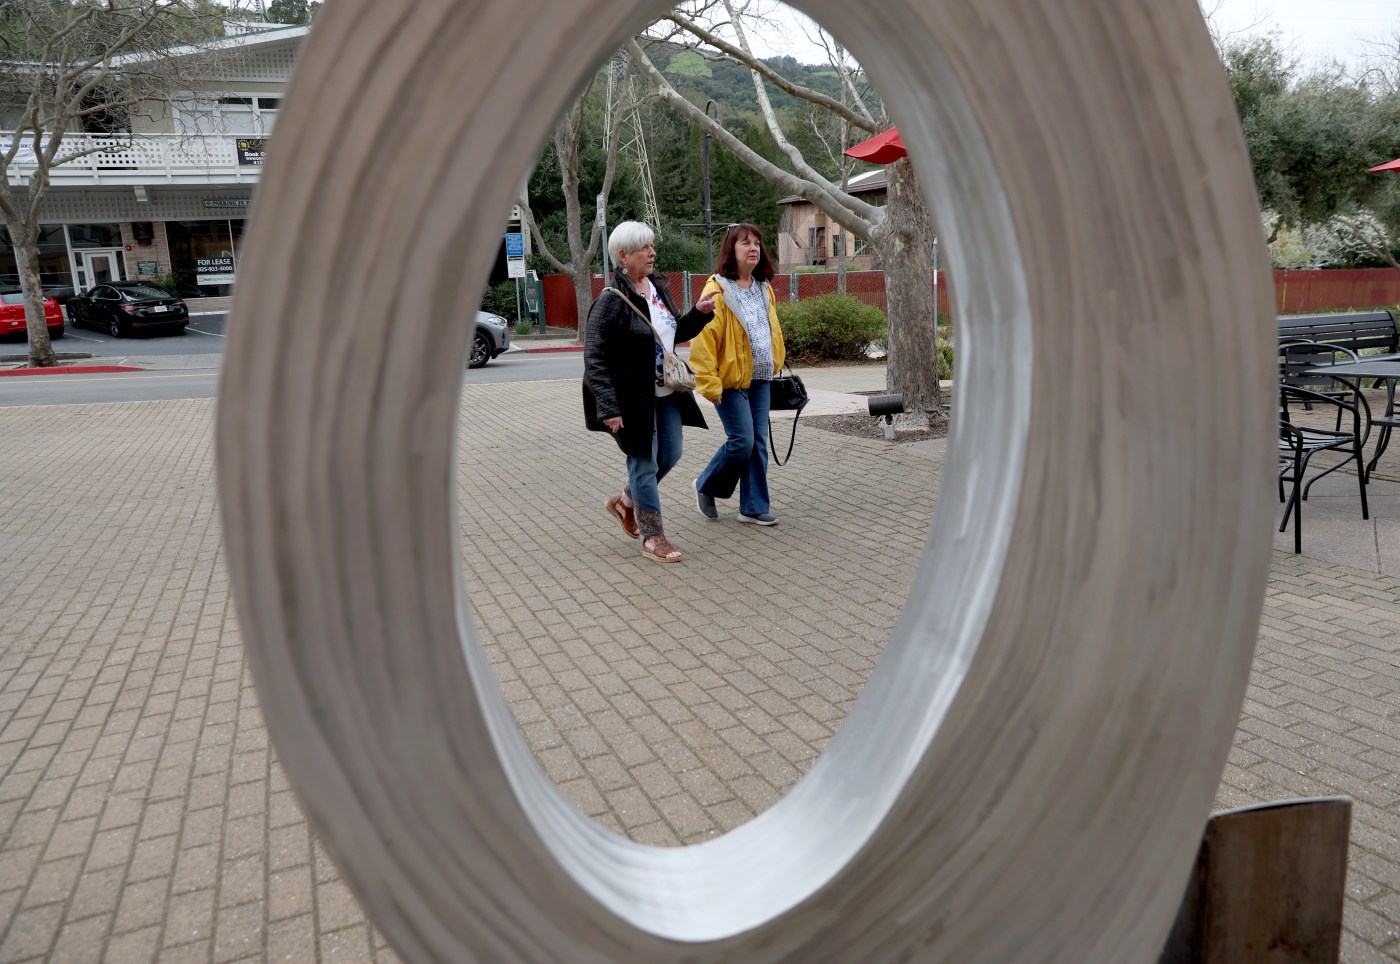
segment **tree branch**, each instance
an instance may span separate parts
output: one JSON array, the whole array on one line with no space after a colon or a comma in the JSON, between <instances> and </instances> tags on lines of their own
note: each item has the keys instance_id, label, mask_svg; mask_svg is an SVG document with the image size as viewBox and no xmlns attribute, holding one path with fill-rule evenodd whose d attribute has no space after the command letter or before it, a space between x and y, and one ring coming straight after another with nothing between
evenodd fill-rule
<instances>
[{"instance_id":1,"label":"tree branch","mask_svg":"<svg viewBox=\"0 0 1400 964\"><path fill-rule=\"evenodd\" d=\"M644 78L657 93L662 102L688 119L693 125L715 137L723 146L769 182L811 202L833 219L868 241L874 228L885 221L885 212L880 208L825 188L819 183L799 177L778 167L749 148L725 128L692 104L675 90L647 57L634 39L627 43L633 60Z\"/></svg>"},{"instance_id":2,"label":"tree branch","mask_svg":"<svg viewBox=\"0 0 1400 964\"><path fill-rule=\"evenodd\" d=\"M518 202L521 208L524 219L536 244L550 263L563 274L572 274L572 269L555 256L541 234L525 191L522 192Z\"/></svg>"},{"instance_id":3,"label":"tree branch","mask_svg":"<svg viewBox=\"0 0 1400 964\"><path fill-rule=\"evenodd\" d=\"M673 11L667 18L702 41L722 51L733 61L761 74L787 93L830 110L842 116L855 126L873 133L880 133L873 119L861 117L845 105L823 93L794 83L752 55L747 49L734 46L683 15ZM736 17L733 24L737 33L740 29Z\"/></svg>"},{"instance_id":4,"label":"tree branch","mask_svg":"<svg viewBox=\"0 0 1400 964\"><path fill-rule=\"evenodd\" d=\"M1392 252L1393 244L1388 243L1384 245L1377 244L1373 240L1357 221L1345 216L1337 216L1336 221L1347 229L1357 241L1363 245L1369 252L1392 268L1400 269L1400 265ZM1390 242L1388 236L1385 241Z\"/></svg>"},{"instance_id":5,"label":"tree branch","mask_svg":"<svg viewBox=\"0 0 1400 964\"><path fill-rule=\"evenodd\" d=\"M771 135L779 147L788 157L796 173L842 199L844 205L869 218L869 214L859 206L873 207L841 190L808 163L803 155L787 138L779 123L767 93L766 86L759 72L751 69L751 75L760 107ZM752 55L739 14L734 11L730 0L722 0L733 19L733 27L742 50L749 62L758 62ZM847 121L848 111L838 116Z\"/></svg>"}]
</instances>

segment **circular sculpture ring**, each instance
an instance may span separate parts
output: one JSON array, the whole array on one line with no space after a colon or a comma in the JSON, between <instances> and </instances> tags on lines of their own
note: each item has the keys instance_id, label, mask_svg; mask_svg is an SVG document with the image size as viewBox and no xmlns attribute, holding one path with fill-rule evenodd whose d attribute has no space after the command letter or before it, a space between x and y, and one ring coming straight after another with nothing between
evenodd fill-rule
<instances>
[{"instance_id":1,"label":"circular sculpture ring","mask_svg":"<svg viewBox=\"0 0 1400 964\"><path fill-rule=\"evenodd\" d=\"M536 0L526 24L514 0L336 0L316 23L289 93L252 226L220 392L218 447L223 519L241 622L267 723L310 820L376 923L406 959L505 961L1154 961L1175 910L1230 742L1246 683L1267 568L1272 302L1248 164L1225 81L1194 0L1035 3L1024 0L805 1L868 68L909 145L951 258L960 321L958 421L917 586L864 693L827 751L792 792L751 823L706 844L663 851L616 838L573 809L530 758L471 627L457 567L453 434L467 331L456 311L479 291L516 183L579 79L665 3L624 0Z\"/></svg>"}]
</instances>

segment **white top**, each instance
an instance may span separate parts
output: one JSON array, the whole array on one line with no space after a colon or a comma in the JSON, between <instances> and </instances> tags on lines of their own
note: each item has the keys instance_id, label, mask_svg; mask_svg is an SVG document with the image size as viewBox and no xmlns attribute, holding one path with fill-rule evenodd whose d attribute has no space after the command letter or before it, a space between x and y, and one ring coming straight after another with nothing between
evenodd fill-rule
<instances>
[{"instance_id":1,"label":"white top","mask_svg":"<svg viewBox=\"0 0 1400 964\"><path fill-rule=\"evenodd\" d=\"M770 380L774 374L774 361L767 286L755 281L747 289L740 287L736 281L734 287L738 294L736 312L744 327L749 339L753 361L753 380Z\"/></svg>"},{"instance_id":2,"label":"white top","mask_svg":"<svg viewBox=\"0 0 1400 964\"><path fill-rule=\"evenodd\" d=\"M644 279L641 291L647 299L651 325L659 339L654 356L654 381L660 383L663 372L663 352L674 352L677 329L677 320L663 302L656 289L649 279ZM657 384L655 390L657 397L673 394L673 389Z\"/></svg>"}]
</instances>

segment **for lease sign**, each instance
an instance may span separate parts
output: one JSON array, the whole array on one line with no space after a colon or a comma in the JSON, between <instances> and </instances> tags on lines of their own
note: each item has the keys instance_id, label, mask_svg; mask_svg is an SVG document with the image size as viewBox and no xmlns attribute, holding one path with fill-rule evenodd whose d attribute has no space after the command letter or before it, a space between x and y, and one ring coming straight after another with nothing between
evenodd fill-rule
<instances>
[{"instance_id":1,"label":"for lease sign","mask_svg":"<svg viewBox=\"0 0 1400 964\"><path fill-rule=\"evenodd\" d=\"M235 281L233 257L196 258L196 283L201 286L231 284Z\"/></svg>"}]
</instances>

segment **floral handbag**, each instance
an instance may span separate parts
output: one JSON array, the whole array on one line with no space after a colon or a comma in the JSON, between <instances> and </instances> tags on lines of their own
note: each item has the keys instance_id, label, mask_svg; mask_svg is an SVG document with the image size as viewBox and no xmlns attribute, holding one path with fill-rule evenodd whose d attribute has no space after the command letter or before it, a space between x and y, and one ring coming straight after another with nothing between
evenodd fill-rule
<instances>
[{"instance_id":1,"label":"floral handbag","mask_svg":"<svg viewBox=\"0 0 1400 964\"><path fill-rule=\"evenodd\" d=\"M666 351L663 343L651 323L650 318L642 314L635 304L615 288L609 286L602 290L616 295L644 321L656 340L657 345L662 348L662 377L659 383L663 387L674 390L692 392L696 386L696 379L694 371L686 360L673 351Z\"/></svg>"}]
</instances>

